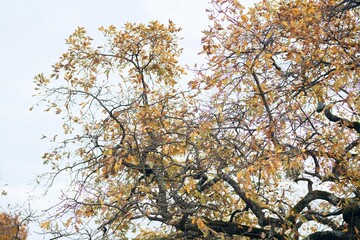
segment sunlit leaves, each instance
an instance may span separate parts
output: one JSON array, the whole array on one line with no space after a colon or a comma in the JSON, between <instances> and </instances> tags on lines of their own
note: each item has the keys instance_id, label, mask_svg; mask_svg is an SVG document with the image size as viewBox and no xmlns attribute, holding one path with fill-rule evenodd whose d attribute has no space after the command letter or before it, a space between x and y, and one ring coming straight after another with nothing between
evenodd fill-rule
<instances>
[{"instance_id":1,"label":"sunlit leaves","mask_svg":"<svg viewBox=\"0 0 360 240\"><path fill-rule=\"evenodd\" d=\"M358 167L358 158L345 153L344 150L352 144L357 146L353 153L358 152L357 136L355 132L332 123L322 114L318 114L314 111L319 101L327 104L336 103L336 110L331 110L345 117L359 123L357 101L353 101L350 108L346 100L353 95L359 95L359 81L358 49L355 45L358 40L359 10L339 12L334 11L339 1L295 1L263 1L247 11L235 1L212 1L213 6L209 12L213 24L203 38L203 52L209 60L208 70L199 73L199 79L190 82L189 86L193 88L214 91L212 104L226 106L222 114L222 125L230 128L218 137L218 142L224 144L233 138L247 140L234 142L240 145L242 167L235 171L238 182L249 194L260 194L268 199L275 199L271 187L267 184L276 184L284 176L290 179L319 177L319 172L330 178L342 176L342 180L335 192L343 193L349 190L346 186L349 182L358 189L358 182L351 180L353 175L348 162ZM235 108L241 104L243 109ZM237 116L233 107L239 111Z\"/></svg>"},{"instance_id":2,"label":"sunlit leaves","mask_svg":"<svg viewBox=\"0 0 360 240\"><path fill-rule=\"evenodd\" d=\"M180 30L170 21L168 27L156 21L152 21L148 25L142 24L136 24L126 23L124 30L117 31L115 27L111 25L108 29L101 27L100 29L106 35L113 46L111 49L112 54L119 60L119 65L124 62L129 62L131 66L130 71L130 76L133 82L141 85L143 80L143 74L154 76L156 81L160 82L166 85L174 85L176 82L175 78L183 73L183 69L177 65L177 58L181 52L177 46L175 34Z\"/></svg>"},{"instance_id":3,"label":"sunlit leaves","mask_svg":"<svg viewBox=\"0 0 360 240\"><path fill-rule=\"evenodd\" d=\"M155 21L146 24L127 23L124 28L119 29L113 26L99 28L104 34L106 41L102 46L94 47L84 28L80 27L67 39L68 49L53 66L53 71L49 79L40 73L35 79L39 95L46 106L45 111L52 110L63 117L64 136L52 139L57 145L53 151L43 155L44 164L50 164L54 172L65 170L71 174L75 186L82 185L78 196L82 203L65 195L66 202L74 208L73 216L69 218L66 211L53 215L54 219L62 221L61 225L52 225L48 219L40 225L46 231L59 231L63 226L70 231L80 232L82 227L97 214L101 215L111 223L115 236L122 237L130 227L132 218L149 217L156 215L157 206L148 207L146 202L156 202L157 182L153 179L154 172L147 174L148 169L163 169L166 165L166 182L162 186L177 188L181 177L178 172L183 168L184 161L183 156L188 152L187 139L192 131L193 110L188 106L193 96L178 91L176 87L177 81L185 72L177 60L181 52L177 44L179 28L170 20L167 26ZM119 216L116 208L124 208ZM114 213L120 218L111 220ZM135 198L141 205L134 205ZM170 175L175 182L169 183ZM67 204L66 209L72 210Z\"/></svg>"},{"instance_id":4,"label":"sunlit leaves","mask_svg":"<svg viewBox=\"0 0 360 240\"><path fill-rule=\"evenodd\" d=\"M18 216L11 216L10 214L4 213L0 213L0 240L11 240L15 239L24 240L27 238L28 234L28 230L26 224L21 222L20 221Z\"/></svg>"},{"instance_id":5,"label":"sunlit leaves","mask_svg":"<svg viewBox=\"0 0 360 240\"><path fill-rule=\"evenodd\" d=\"M179 239L187 228L194 230L192 237L216 235L215 229L225 236L228 228L210 228L211 223L234 227L244 236L269 237L269 228L291 239L299 236L298 228L303 222L317 220L308 216L307 210L318 211L340 207L342 198L352 198L354 189L359 188L358 136L355 127L359 120L359 109L358 10L338 12L336 5L337 1L263 1L247 10L238 1L214 0L208 12L212 25L204 32L202 53L209 63L189 82L188 91L179 90L177 82L185 73L177 59L181 52L177 44L179 28L170 21L167 25L154 21L144 24L128 23L122 28L114 26L98 28L104 34L105 42L99 46L94 46L85 29L80 27L67 39L68 49L53 66L53 72L49 78L41 74L34 78L46 110L62 116L64 135L52 138L55 148L43 156L44 162L50 164L55 176L68 171L71 176L71 191L63 193L61 210L52 216L53 221L63 223L54 227L46 219L42 226L45 230L59 232L63 226L66 231L99 236L105 235L115 238L124 238L131 227L138 228L137 219L159 222L165 226L162 230ZM323 207L311 206L313 199L326 200ZM153 233L144 230L138 238L154 237ZM88 223L99 226L91 232L86 228ZM315 192L315 188L324 189L329 192ZM243 228L231 223L242 224Z\"/></svg>"}]
</instances>

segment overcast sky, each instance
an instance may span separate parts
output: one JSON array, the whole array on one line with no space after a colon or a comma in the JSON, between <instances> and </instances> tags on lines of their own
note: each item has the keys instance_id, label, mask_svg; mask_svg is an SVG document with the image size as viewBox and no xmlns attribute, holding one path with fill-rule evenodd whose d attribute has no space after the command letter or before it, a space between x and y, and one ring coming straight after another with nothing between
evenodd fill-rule
<instances>
[{"instance_id":1,"label":"overcast sky","mask_svg":"<svg viewBox=\"0 0 360 240\"><path fill-rule=\"evenodd\" d=\"M42 165L41 155L50 148L48 142L39 140L43 134L50 136L62 130L60 120L50 113L43 113L40 109L30 112L29 108L36 102L32 97L34 93L33 76L39 72L49 73L50 67L66 49L65 40L79 25L86 28L90 36L101 37L97 28L101 26L115 25L121 27L126 22L141 22L145 23L150 20L158 20L165 23L170 19L184 30L179 34L184 38L179 45L185 49L181 62L191 65L201 59L197 54L200 50L201 30L205 29L209 24L205 10L208 5L208 0L56 0L5 0L1 3L0 14L0 45L1 49L0 66L0 134L0 190L5 189L9 194L5 197L0 197L0 208L7 210L8 203L13 206L27 204L31 190L35 186L34 181L37 175L47 171L47 167ZM35 209L41 209L45 202L57 200L57 190L41 201L31 201L31 207ZM33 232L37 227L31 226L29 240L36 240L40 238ZM251 5L255 0L242 0L242 4Z\"/></svg>"}]
</instances>

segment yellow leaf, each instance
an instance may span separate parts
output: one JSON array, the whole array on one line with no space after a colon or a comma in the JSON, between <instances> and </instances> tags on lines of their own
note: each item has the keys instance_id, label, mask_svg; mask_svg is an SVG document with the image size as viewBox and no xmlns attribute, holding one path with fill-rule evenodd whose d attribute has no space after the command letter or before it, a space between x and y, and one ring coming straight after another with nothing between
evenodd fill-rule
<instances>
[{"instance_id":1,"label":"yellow leaf","mask_svg":"<svg viewBox=\"0 0 360 240\"><path fill-rule=\"evenodd\" d=\"M196 221L197 226L199 229L204 235L205 238L209 233L209 229L208 228L201 218L198 218Z\"/></svg>"},{"instance_id":2,"label":"yellow leaf","mask_svg":"<svg viewBox=\"0 0 360 240\"><path fill-rule=\"evenodd\" d=\"M282 153L284 151L280 148L276 150L276 154Z\"/></svg>"},{"instance_id":3,"label":"yellow leaf","mask_svg":"<svg viewBox=\"0 0 360 240\"><path fill-rule=\"evenodd\" d=\"M46 221L42 223L41 222L40 226L42 229L49 230L50 228L50 221Z\"/></svg>"},{"instance_id":4,"label":"yellow leaf","mask_svg":"<svg viewBox=\"0 0 360 240\"><path fill-rule=\"evenodd\" d=\"M103 154L106 155L112 155L113 153L113 152L112 148L108 148L110 149L106 149Z\"/></svg>"},{"instance_id":5,"label":"yellow leaf","mask_svg":"<svg viewBox=\"0 0 360 240\"><path fill-rule=\"evenodd\" d=\"M248 19L246 15L242 15L241 18L243 21L243 22L247 22L248 20Z\"/></svg>"},{"instance_id":6,"label":"yellow leaf","mask_svg":"<svg viewBox=\"0 0 360 240\"><path fill-rule=\"evenodd\" d=\"M242 171L240 171L237 173L237 177L239 184L243 179L243 175Z\"/></svg>"},{"instance_id":7,"label":"yellow leaf","mask_svg":"<svg viewBox=\"0 0 360 240\"><path fill-rule=\"evenodd\" d=\"M272 54L271 53L266 53L268 54L264 54L265 59L266 58L268 58L272 57Z\"/></svg>"},{"instance_id":8,"label":"yellow leaf","mask_svg":"<svg viewBox=\"0 0 360 240\"><path fill-rule=\"evenodd\" d=\"M189 194L190 192L191 194L190 187L189 185L185 185L184 188L185 191L187 191L185 192Z\"/></svg>"},{"instance_id":9,"label":"yellow leaf","mask_svg":"<svg viewBox=\"0 0 360 240\"><path fill-rule=\"evenodd\" d=\"M118 117L120 115L120 111L115 111L113 114L114 117Z\"/></svg>"},{"instance_id":10,"label":"yellow leaf","mask_svg":"<svg viewBox=\"0 0 360 240\"><path fill-rule=\"evenodd\" d=\"M67 227L69 227L72 221L72 218L69 218L64 225Z\"/></svg>"}]
</instances>

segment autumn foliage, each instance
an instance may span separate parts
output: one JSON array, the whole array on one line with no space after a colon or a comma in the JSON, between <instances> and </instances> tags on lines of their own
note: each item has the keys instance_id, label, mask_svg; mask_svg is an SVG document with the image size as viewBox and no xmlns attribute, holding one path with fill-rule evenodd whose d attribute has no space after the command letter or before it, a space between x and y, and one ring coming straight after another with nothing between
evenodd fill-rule
<instances>
[{"instance_id":1,"label":"autumn foliage","mask_svg":"<svg viewBox=\"0 0 360 240\"><path fill-rule=\"evenodd\" d=\"M70 189L61 196L61 203L49 212L49 217L41 223L44 230L56 236L79 236L85 239L122 239L135 230L138 239L211 239L242 238L263 239L355 239L360 238L360 161L359 157L360 133L360 44L360 2L356 0L294 0L262 1L247 10L237 0L213 0L207 11L212 25L204 31L202 56L206 59L207 65L194 71L193 77L187 84L182 81L186 72L177 60L181 52L177 42L179 29L174 23L162 24L156 21L145 24L128 23L121 29L112 26L99 28L106 40L103 45L93 47L91 38L81 26L67 39L68 49L53 66L52 74L48 77L41 73L35 77L36 89L46 111L53 111L62 116L64 132L49 139L56 144L54 150L43 155L44 162L51 165L50 182L63 171L71 175Z\"/></svg>"},{"instance_id":2,"label":"autumn foliage","mask_svg":"<svg viewBox=\"0 0 360 240\"><path fill-rule=\"evenodd\" d=\"M26 239L28 234L26 224L20 222L19 218L16 216L12 216L6 213L0 213L0 240L24 240Z\"/></svg>"}]
</instances>

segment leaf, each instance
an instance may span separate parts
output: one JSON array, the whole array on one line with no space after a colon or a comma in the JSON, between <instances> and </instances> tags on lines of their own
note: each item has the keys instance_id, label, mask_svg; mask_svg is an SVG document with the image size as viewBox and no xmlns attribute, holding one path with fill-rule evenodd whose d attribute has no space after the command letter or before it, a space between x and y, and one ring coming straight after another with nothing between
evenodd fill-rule
<instances>
[{"instance_id":1,"label":"leaf","mask_svg":"<svg viewBox=\"0 0 360 240\"><path fill-rule=\"evenodd\" d=\"M49 230L50 228L50 226L51 222L49 221L44 221L46 222L42 222L40 225L41 228L45 230Z\"/></svg>"},{"instance_id":2,"label":"leaf","mask_svg":"<svg viewBox=\"0 0 360 240\"><path fill-rule=\"evenodd\" d=\"M72 218L69 218L64 225L68 228L70 225L72 221Z\"/></svg>"},{"instance_id":3,"label":"leaf","mask_svg":"<svg viewBox=\"0 0 360 240\"><path fill-rule=\"evenodd\" d=\"M209 229L208 228L201 218L197 218L196 223L196 224L199 229L204 235L205 238L209 233Z\"/></svg>"},{"instance_id":4,"label":"leaf","mask_svg":"<svg viewBox=\"0 0 360 240\"><path fill-rule=\"evenodd\" d=\"M242 17L241 18L245 24L248 20L248 17L244 14L240 16Z\"/></svg>"}]
</instances>

